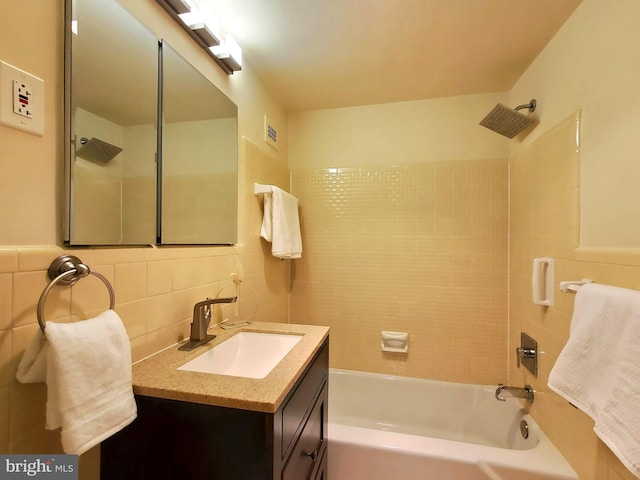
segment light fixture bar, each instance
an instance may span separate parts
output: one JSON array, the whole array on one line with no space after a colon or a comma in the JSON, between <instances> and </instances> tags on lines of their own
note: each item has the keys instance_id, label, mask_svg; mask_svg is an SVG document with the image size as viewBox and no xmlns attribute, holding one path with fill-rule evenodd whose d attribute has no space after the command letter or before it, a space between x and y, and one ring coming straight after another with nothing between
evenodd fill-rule
<instances>
[{"instance_id":1,"label":"light fixture bar","mask_svg":"<svg viewBox=\"0 0 640 480\"><path fill-rule=\"evenodd\" d=\"M209 50L232 71L239 71L242 67L242 50L235 40L230 35L226 35L223 40L220 46L213 47Z\"/></svg>"},{"instance_id":2,"label":"light fixture bar","mask_svg":"<svg viewBox=\"0 0 640 480\"><path fill-rule=\"evenodd\" d=\"M189 4L184 0L166 0L166 4L177 14L182 14L190 12L191 8Z\"/></svg>"},{"instance_id":3,"label":"light fixture bar","mask_svg":"<svg viewBox=\"0 0 640 480\"><path fill-rule=\"evenodd\" d=\"M198 45L206 51L226 74L230 75L239 70L236 66L241 66L241 51L239 46L240 54L239 62L233 62L219 58L211 49L219 48L218 43L214 43L214 39L220 43L220 35L216 33L216 29L212 28L212 24L207 19L208 17L197 16L201 13L191 10L191 3L186 0L155 0L196 42ZM176 2L187 6L190 9L180 13L173 7Z\"/></svg>"},{"instance_id":4,"label":"light fixture bar","mask_svg":"<svg viewBox=\"0 0 640 480\"><path fill-rule=\"evenodd\" d=\"M191 30L204 42L207 47L212 47L216 46L220 44L220 40L218 36L214 32L206 23L198 23L190 26Z\"/></svg>"},{"instance_id":5,"label":"light fixture bar","mask_svg":"<svg viewBox=\"0 0 640 480\"><path fill-rule=\"evenodd\" d=\"M216 57L220 60L231 70L235 72L235 71L239 71L242 69L242 65L231 55L230 54L227 54Z\"/></svg>"}]
</instances>

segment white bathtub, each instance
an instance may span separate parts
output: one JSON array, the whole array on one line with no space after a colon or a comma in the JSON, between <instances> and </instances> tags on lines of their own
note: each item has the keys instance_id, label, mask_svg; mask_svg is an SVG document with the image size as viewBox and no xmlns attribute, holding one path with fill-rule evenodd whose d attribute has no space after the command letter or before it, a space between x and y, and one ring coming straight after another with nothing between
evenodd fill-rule
<instances>
[{"instance_id":1,"label":"white bathtub","mask_svg":"<svg viewBox=\"0 0 640 480\"><path fill-rule=\"evenodd\" d=\"M496 401L494 394L497 386L469 385L334 369L330 369L329 379L328 480L578 480L577 475L532 419L523 410L518 400L510 398L505 402ZM525 441L520 432L520 420L526 420L530 434Z\"/></svg>"}]
</instances>

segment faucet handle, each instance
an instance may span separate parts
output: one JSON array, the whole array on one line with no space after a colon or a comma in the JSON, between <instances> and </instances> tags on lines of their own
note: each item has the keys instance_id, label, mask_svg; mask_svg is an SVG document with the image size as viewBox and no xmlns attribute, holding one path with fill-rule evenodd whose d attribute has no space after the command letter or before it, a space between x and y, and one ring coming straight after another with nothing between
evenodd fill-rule
<instances>
[{"instance_id":1,"label":"faucet handle","mask_svg":"<svg viewBox=\"0 0 640 480\"><path fill-rule=\"evenodd\" d=\"M526 358L535 358L536 356L536 350L531 348L516 347L517 365L518 369L520 367L521 363L522 360Z\"/></svg>"},{"instance_id":2,"label":"faucet handle","mask_svg":"<svg viewBox=\"0 0 640 480\"><path fill-rule=\"evenodd\" d=\"M207 304L203 306L203 318L206 320L211 320L212 316L211 309L211 304ZM206 301L209 301L213 299L210 297L206 297Z\"/></svg>"}]
</instances>

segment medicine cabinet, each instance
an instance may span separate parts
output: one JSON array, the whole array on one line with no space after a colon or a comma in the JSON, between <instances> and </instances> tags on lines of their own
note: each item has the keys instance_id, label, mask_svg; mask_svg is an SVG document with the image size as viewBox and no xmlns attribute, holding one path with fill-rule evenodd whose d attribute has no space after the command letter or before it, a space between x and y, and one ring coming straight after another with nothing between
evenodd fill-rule
<instances>
[{"instance_id":1,"label":"medicine cabinet","mask_svg":"<svg viewBox=\"0 0 640 480\"><path fill-rule=\"evenodd\" d=\"M237 106L166 42L159 39L117 2L112 0L66 0L65 31L65 190L64 243L68 245L233 244L237 242Z\"/></svg>"}]
</instances>

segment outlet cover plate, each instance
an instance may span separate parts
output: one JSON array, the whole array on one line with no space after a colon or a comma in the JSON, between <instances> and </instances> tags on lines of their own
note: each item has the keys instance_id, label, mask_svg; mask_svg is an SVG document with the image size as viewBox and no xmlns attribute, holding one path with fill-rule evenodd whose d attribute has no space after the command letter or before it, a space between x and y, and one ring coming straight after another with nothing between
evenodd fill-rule
<instances>
[{"instance_id":1,"label":"outlet cover plate","mask_svg":"<svg viewBox=\"0 0 640 480\"><path fill-rule=\"evenodd\" d=\"M40 136L44 136L44 81L41 79L0 60L0 124L22 130ZM20 98L24 100L21 104Z\"/></svg>"}]
</instances>

